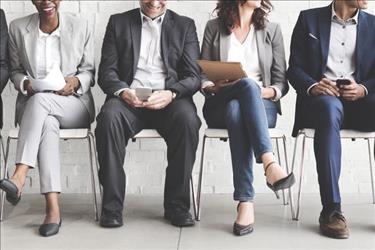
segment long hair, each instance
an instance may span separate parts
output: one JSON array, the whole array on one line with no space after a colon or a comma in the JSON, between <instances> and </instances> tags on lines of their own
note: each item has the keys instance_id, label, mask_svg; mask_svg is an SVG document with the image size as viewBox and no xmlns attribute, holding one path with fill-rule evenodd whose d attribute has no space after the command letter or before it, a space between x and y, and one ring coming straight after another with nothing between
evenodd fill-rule
<instances>
[{"instance_id":1,"label":"long hair","mask_svg":"<svg viewBox=\"0 0 375 250\"><path fill-rule=\"evenodd\" d=\"M216 7L214 11L216 11L221 24L222 24L227 34L231 34L233 29L240 19L239 14L238 4L244 5L248 1L244 0L219 0ZM264 29L266 24L267 18L268 13L272 10L273 7L269 0L261 0L261 7L254 10L252 17L252 22L256 30Z\"/></svg>"}]
</instances>

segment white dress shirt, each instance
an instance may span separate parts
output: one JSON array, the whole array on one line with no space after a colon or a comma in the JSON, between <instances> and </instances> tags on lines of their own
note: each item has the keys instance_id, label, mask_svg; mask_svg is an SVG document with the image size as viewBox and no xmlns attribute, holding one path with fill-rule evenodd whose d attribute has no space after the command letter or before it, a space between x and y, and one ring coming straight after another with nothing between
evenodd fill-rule
<instances>
[{"instance_id":1,"label":"white dress shirt","mask_svg":"<svg viewBox=\"0 0 375 250\"><path fill-rule=\"evenodd\" d=\"M53 32L51 34L45 33L38 28L38 37L35 43L36 54L35 61L30 63L35 65L36 71L34 77L38 79L45 78L56 63L61 69L61 58L60 35L60 29L58 28ZM21 91L24 95L27 95L27 91L24 88L24 83L29 77L25 77L20 85Z\"/></svg>"},{"instance_id":2,"label":"white dress shirt","mask_svg":"<svg viewBox=\"0 0 375 250\"><path fill-rule=\"evenodd\" d=\"M165 13L162 15L154 19L152 19L145 15L141 12L141 18L142 26L141 35L140 54L138 63L134 78L131 84L130 88L134 89L138 87L148 87L154 90L165 90L166 69L162 58L161 51L161 35L162 25ZM115 95L119 96L122 91L126 89L126 88L115 91Z\"/></svg>"}]
</instances>

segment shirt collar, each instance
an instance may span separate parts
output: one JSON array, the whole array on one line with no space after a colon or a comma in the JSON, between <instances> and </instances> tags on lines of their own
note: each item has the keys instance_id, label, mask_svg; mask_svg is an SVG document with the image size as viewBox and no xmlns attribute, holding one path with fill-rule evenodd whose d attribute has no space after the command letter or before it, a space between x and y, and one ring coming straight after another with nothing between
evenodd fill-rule
<instances>
[{"instance_id":1,"label":"shirt collar","mask_svg":"<svg viewBox=\"0 0 375 250\"><path fill-rule=\"evenodd\" d=\"M50 34L45 33L39 28L40 24L38 20L38 26L37 24L38 30L38 37L40 38L52 36L60 37L60 27L59 27L54 31Z\"/></svg>"},{"instance_id":2,"label":"shirt collar","mask_svg":"<svg viewBox=\"0 0 375 250\"><path fill-rule=\"evenodd\" d=\"M156 22L157 24L161 24L163 22L166 12L166 11L160 16L154 19L152 19L144 14L141 9L140 12L142 25L145 22Z\"/></svg>"},{"instance_id":3,"label":"shirt collar","mask_svg":"<svg viewBox=\"0 0 375 250\"><path fill-rule=\"evenodd\" d=\"M332 21L334 20L338 20L342 21L342 19L338 17L335 11L334 5L335 7L335 2L333 2L332 5L332 15L331 19ZM353 22L354 24L358 24L359 9L358 9L354 17L350 18L344 22Z\"/></svg>"}]
</instances>

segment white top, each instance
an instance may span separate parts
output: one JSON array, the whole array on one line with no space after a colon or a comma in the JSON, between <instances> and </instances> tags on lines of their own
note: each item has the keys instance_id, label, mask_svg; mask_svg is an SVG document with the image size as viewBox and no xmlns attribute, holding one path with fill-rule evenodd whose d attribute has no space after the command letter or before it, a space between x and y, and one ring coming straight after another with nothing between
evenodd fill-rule
<instances>
[{"instance_id":1,"label":"white top","mask_svg":"<svg viewBox=\"0 0 375 250\"><path fill-rule=\"evenodd\" d=\"M165 89L166 69L162 58L161 51L161 35L162 25L165 13L158 18L152 19L145 15L141 12L141 16L142 26L141 35L140 54L138 63L134 78L131 84L130 88L134 89L138 87L148 87L154 90L161 90ZM115 95L119 96L121 92L128 88L124 88L119 90L114 93Z\"/></svg>"},{"instance_id":2,"label":"white top","mask_svg":"<svg viewBox=\"0 0 375 250\"><path fill-rule=\"evenodd\" d=\"M261 88L263 86L261 72L259 62L257 43L256 41L254 25L250 25L250 30L245 40L242 44L238 40L233 32L230 36L229 48L228 53L228 62L241 62L243 69L246 73L248 77L256 81Z\"/></svg>"}]
</instances>

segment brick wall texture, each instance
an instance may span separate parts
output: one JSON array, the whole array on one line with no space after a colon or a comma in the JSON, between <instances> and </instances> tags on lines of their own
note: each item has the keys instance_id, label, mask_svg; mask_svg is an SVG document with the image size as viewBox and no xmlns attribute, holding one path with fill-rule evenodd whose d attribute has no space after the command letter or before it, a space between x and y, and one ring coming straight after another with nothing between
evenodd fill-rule
<instances>
[{"instance_id":1,"label":"brick wall texture","mask_svg":"<svg viewBox=\"0 0 375 250\"><path fill-rule=\"evenodd\" d=\"M163 192L166 162L166 147L164 141L160 139L145 139L134 142L129 142L128 150L124 167L127 174L127 193L140 194L159 194ZM61 4L61 11L78 13L91 21L95 31L95 42L96 62L98 66L100 59L100 51L106 26L110 15L116 13L126 11L139 6L138 1L85 1L63 0ZM70 193L83 193L90 192L88 147L84 141L63 141L61 145L63 192ZM341 189L343 193L371 193L371 186L367 147L365 141L343 142L343 163L341 181ZM232 183L231 160L228 143L217 140L209 140L207 144L203 188L204 193L231 193L233 189ZM272 1L274 9L270 16L270 20L281 24L282 30L284 36L287 60L289 57L289 49L292 31L300 11L305 9L328 5L330 1L276 1ZM196 23L199 40L202 41L203 33L206 22L214 16L212 12L217 1L180 1L168 1L169 8L181 14L186 15L194 19ZM294 119L295 94L293 88L282 101L284 115L278 118L277 127L283 130L287 136L287 149L290 163L294 144L294 139L290 136ZM307 141L307 148L305 161L306 169L303 182L305 193L317 193L318 189L312 141ZM5 12L8 23L14 19L36 12L31 1L1 0L0 5ZM17 93L10 82L3 93L5 123L1 135L5 139L9 129L13 127L15 101ZM254 185L257 193L268 193L261 165L254 165L254 172L255 178ZM38 169L30 171L30 177L27 182L26 192L39 193ZM103 103L105 96L97 85L93 89L97 113ZM206 126L201 112L204 100L198 92L194 97L202 122L201 136ZM197 184L200 155L202 145L201 141L197 153L197 159L194 169L194 179ZM14 165L15 142L12 142L10 152L10 164ZM375 14L375 1L370 1L368 12ZM91 127L95 129L95 122Z\"/></svg>"}]
</instances>

